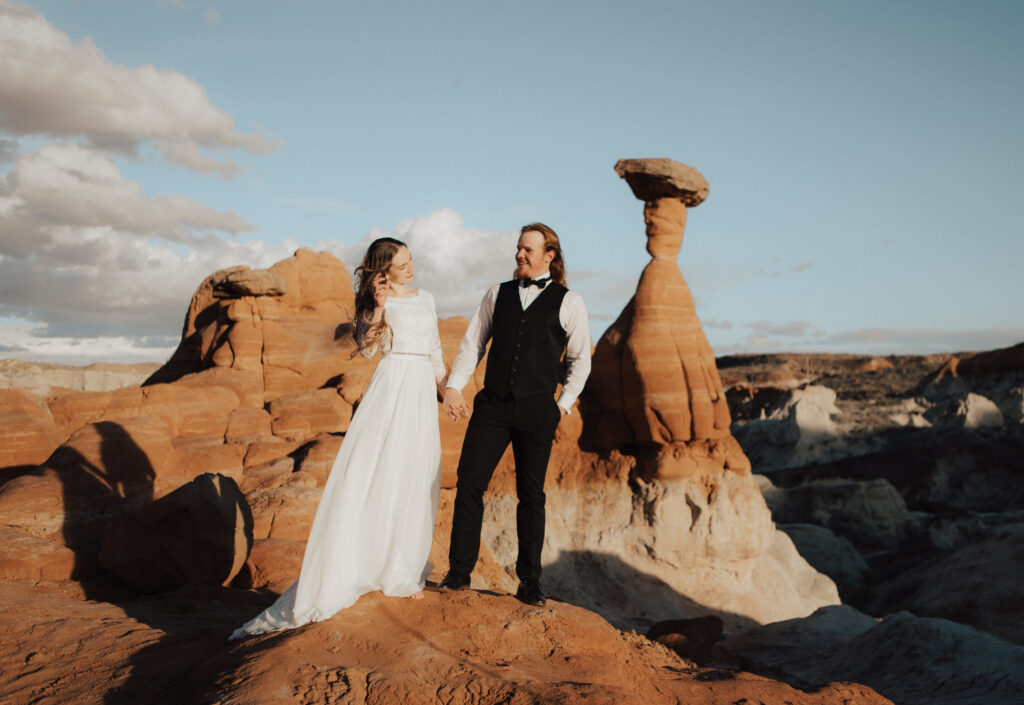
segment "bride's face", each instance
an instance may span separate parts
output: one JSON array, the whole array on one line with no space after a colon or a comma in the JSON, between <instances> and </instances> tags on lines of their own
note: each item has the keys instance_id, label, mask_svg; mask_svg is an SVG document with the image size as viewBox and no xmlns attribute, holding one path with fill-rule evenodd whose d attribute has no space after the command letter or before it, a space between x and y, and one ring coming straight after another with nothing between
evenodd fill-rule
<instances>
[{"instance_id":1,"label":"bride's face","mask_svg":"<svg viewBox=\"0 0 1024 705\"><path fill-rule=\"evenodd\" d=\"M397 251L392 259L391 264L387 273L389 279L391 283L402 285L406 284L413 279L414 271L414 267L411 255L407 247L401 247Z\"/></svg>"}]
</instances>

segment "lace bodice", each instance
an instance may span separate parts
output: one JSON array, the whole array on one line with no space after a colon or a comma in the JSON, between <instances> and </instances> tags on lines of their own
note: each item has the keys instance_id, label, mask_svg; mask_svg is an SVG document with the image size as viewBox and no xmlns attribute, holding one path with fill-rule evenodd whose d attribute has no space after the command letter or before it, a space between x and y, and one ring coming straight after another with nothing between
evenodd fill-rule
<instances>
[{"instance_id":1,"label":"lace bodice","mask_svg":"<svg viewBox=\"0 0 1024 705\"><path fill-rule=\"evenodd\" d=\"M432 294L420 288L416 296L405 298L389 296L385 305L385 318L392 331L392 339L390 349L383 351L384 355L396 353L430 355L435 377L439 381L445 378L446 372L438 329L434 300ZM378 346L374 345L360 352L366 357L372 357L376 353Z\"/></svg>"}]
</instances>

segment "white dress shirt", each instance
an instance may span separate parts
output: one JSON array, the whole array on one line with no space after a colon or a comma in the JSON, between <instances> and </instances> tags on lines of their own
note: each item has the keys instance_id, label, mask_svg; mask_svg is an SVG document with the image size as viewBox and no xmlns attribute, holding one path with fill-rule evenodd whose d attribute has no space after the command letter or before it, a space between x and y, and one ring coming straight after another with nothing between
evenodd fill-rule
<instances>
[{"instance_id":1,"label":"white dress shirt","mask_svg":"<svg viewBox=\"0 0 1024 705\"><path fill-rule=\"evenodd\" d=\"M567 290L560 307L559 320L567 335L566 352L567 371L558 400L558 405L568 412L582 390L591 369L591 349L588 318L582 296ZM486 351L486 346L492 336L493 313L501 284L496 284L488 290L472 319L460 344L459 352L453 363L447 386L460 391L467 383ZM518 292L523 310L527 309L543 290L540 286L518 286ZM546 279L547 274L538 279Z\"/></svg>"}]
</instances>

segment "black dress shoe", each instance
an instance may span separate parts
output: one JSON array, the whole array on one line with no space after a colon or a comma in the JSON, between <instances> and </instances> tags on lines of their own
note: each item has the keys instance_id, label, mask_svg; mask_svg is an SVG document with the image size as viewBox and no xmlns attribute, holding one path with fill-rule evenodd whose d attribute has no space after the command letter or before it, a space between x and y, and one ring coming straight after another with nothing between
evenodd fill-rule
<instances>
[{"instance_id":1,"label":"black dress shoe","mask_svg":"<svg viewBox=\"0 0 1024 705\"><path fill-rule=\"evenodd\" d=\"M470 586L471 580L470 576L454 570L449 570L437 587L441 590L453 591L465 589Z\"/></svg>"},{"instance_id":2,"label":"black dress shoe","mask_svg":"<svg viewBox=\"0 0 1024 705\"><path fill-rule=\"evenodd\" d=\"M533 579L525 579L521 581L515 597L526 604L537 605L546 605L546 598L540 586L539 580Z\"/></svg>"}]
</instances>

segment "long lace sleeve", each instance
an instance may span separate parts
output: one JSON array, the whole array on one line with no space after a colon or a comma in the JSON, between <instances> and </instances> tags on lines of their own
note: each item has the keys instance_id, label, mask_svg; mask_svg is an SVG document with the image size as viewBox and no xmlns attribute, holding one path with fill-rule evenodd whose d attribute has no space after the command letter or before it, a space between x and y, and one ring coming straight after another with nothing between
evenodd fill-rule
<instances>
[{"instance_id":1,"label":"long lace sleeve","mask_svg":"<svg viewBox=\"0 0 1024 705\"><path fill-rule=\"evenodd\" d=\"M433 296L428 292L424 291L423 294L428 299L429 307L434 319L433 333L430 348L430 357L436 381L440 384L446 382L448 376L446 367L444 361L443 351L438 328L435 302Z\"/></svg>"},{"instance_id":2,"label":"long lace sleeve","mask_svg":"<svg viewBox=\"0 0 1024 705\"><path fill-rule=\"evenodd\" d=\"M440 337L437 329L435 326L434 338L431 346L430 355L436 381L439 383L444 382L447 378L447 370L445 366Z\"/></svg>"},{"instance_id":3,"label":"long lace sleeve","mask_svg":"<svg viewBox=\"0 0 1024 705\"><path fill-rule=\"evenodd\" d=\"M366 359L372 359L379 347L379 341L375 340L368 346L363 345L366 335L369 329L369 325L364 321L357 321L356 338L360 355Z\"/></svg>"}]
</instances>

